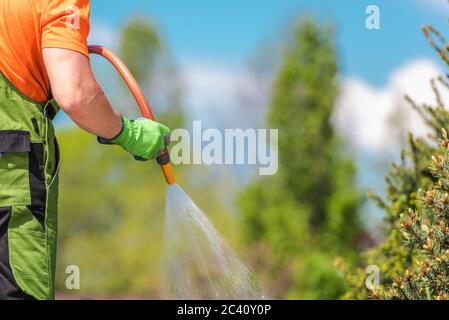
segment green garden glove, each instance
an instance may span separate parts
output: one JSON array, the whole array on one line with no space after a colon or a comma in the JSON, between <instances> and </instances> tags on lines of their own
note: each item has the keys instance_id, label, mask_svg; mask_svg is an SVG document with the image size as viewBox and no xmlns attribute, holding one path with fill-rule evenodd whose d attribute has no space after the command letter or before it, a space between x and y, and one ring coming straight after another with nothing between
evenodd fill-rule
<instances>
[{"instance_id":1,"label":"green garden glove","mask_svg":"<svg viewBox=\"0 0 449 320\"><path fill-rule=\"evenodd\" d=\"M145 118L141 118L134 120L130 120L123 116L122 117L123 126L122 130L116 138L109 140L98 138L99 142L105 144L112 144L119 145L128 152L133 155L139 160L150 160L156 158L163 153L170 141L170 129L159 123Z\"/></svg>"}]
</instances>

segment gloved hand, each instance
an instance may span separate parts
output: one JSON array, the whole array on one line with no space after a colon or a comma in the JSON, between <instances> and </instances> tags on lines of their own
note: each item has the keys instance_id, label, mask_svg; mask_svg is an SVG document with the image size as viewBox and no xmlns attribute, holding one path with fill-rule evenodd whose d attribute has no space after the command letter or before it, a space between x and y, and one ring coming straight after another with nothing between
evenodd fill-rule
<instances>
[{"instance_id":1,"label":"gloved hand","mask_svg":"<svg viewBox=\"0 0 449 320\"><path fill-rule=\"evenodd\" d=\"M122 117L122 121L123 125L122 130L117 137L111 140L107 140L102 138L98 138L98 142L105 144L114 144L119 145L128 152L140 160L150 160L158 157L167 147L170 141L170 129L159 123L145 118L141 118L134 120L130 120L123 116Z\"/></svg>"}]
</instances>

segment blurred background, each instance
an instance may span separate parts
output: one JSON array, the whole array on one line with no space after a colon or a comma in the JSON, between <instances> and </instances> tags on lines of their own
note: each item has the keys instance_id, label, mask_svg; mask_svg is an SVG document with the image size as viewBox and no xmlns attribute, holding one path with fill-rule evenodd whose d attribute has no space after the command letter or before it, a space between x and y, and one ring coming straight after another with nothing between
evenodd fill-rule
<instances>
[{"instance_id":1,"label":"blurred background","mask_svg":"<svg viewBox=\"0 0 449 320\"><path fill-rule=\"evenodd\" d=\"M279 128L279 172L274 176L260 177L256 166L239 165L227 166L184 165L174 167L180 184L204 210L246 263L255 271L271 297L287 299L336 299L344 295L349 287L334 260L339 259L355 265L363 251L380 243L384 237L384 213L365 196L370 189L383 196L385 187L384 177L392 161L398 161L409 131L424 137L428 130L418 114L402 99L407 92L418 103L432 103L435 99L428 80L443 73L445 68L420 32L421 25L429 22L444 32L449 11L445 0L359 0L337 1L326 0L164 1L116 1L96 0L91 2L91 31L89 43L103 45L116 52L126 63L141 85L159 120L172 128L191 128L193 120L201 120L204 128ZM98 145L94 137L82 132L62 113L56 121L61 146L62 162L60 200L60 235L57 285L60 298L161 298L161 256L163 249L165 183L156 163L137 162L117 148ZM114 106L130 117L139 117L138 108L113 68L99 57L91 57L95 74ZM82 273L80 290L67 290L65 268L70 265L77 265ZM376 5L380 10L380 30L370 30L365 26L368 5Z\"/></svg>"}]
</instances>

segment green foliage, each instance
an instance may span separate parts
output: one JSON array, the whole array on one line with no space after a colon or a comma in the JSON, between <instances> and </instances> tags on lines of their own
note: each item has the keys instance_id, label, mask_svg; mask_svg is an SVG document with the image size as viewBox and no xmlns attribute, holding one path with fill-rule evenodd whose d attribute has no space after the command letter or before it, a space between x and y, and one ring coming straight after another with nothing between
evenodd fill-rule
<instances>
[{"instance_id":1,"label":"green foliage","mask_svg":"<svg viewBox=\"0 0 449 320\"><path fill-rule=\"evenodd\" d=\"M59 292L87 297L123 297L160 298L161 278L161 258L163 250L166 185L159 167L155 161L145 162L136 161L119 147L99 145L94 137L76 129L62 131L59 135L63 162L61 171L60 194L60 238L58 253L57 287ZM211 218L218 228L233 241L233 223L214 186L208 186L206 194L203 183L201 188L189 188L189 192L202 208L211 213ZM79 291L65 290L65 268L69 265L78 265L81 273L81 287ZM175 167L176 176L181 185L187 185L188 180L198 175L192 167ZM202 171L202 175L208 180L207 172Z\"/></svg>"},{"instance_id":2,"label":"green foliage","mask_svg":"<svg viewBox=\"0 0 449 320\"><path fill-rule=\"evenodd\" d=\"M385 239L380 245L363 253L360 263L361 267L355 270L340 265L345 272L349 289L343 297L351 299L379 298L394 299L448 299L448 241L447 216L444 212L446 197L445 184L446 178L447 136L442 143L439 154L429 167L433 154L437 151L441 128L447 128L449 124L449 113L446 109L436 84L440 84L447 90L449 86L441 77L430 82L435 95L436 106L418 105L410 97L405 98L421 116L431 131L428 140L414 139L410 134L408 150L402 152L401 163L393 165L386 179L387 185L387 199L383 200L379 195L371 195L381 209L386 212L385 222L387 227ZM362 272L367 265L377 265L380 270L380 287L376 290L370 291L364 285L366 275ZM445 62L449 62L444 51L439 48L431 37L433 33L439 40L444 41L438 32L430 26L425 26L424 31L431 44L438 52ZM420 190L429 190L424 196Z\"/></svg>"},{"instance_id":3,"label":"green foliage","mask_svg":"<svg viewBox=\"0 0 449 320\"><path fill-rule=\"evenodd\" d=\"M241 223L244 237L247 242L254 243L268 242L271 248L277 253L280 264L288 259L294 254L304 249L310 241L308 234L308 221L309 213L306 207L302 208L287 194L278 179L266 178L258 181L249 186L242 194L240 200Z\"/></svg>"},{"instance_id":4,"label":"green foliage","mask_svg":"<svg viewBox=\"0 0 449 320\"><path fill-rule=\"evenodd\" d=\"M449 142L446 131L444 130L439 152L433 159L431 166L432 173L436 180L435 184L427 192L419 194L419 207L415 210L411 209L401 216L400 230L406 246L415 252L416 256L415 260L411 267L411 271L407 270L400 275L385 294L385 298L392 299L428 299L449 300L449 294L449 177ZM375 292L379 295L383 293Z\"/></svg>"},{"instance_id":5,"label":"green foliage","mask_svg":"<svg viewBox=\"0 0 449 320\"><path fill-rule=\"evenodd\" d=\"M420 186L425 186L431 184L431 178L427 167L430 146L425 142L421 140L415 140L410 134L409 139L409 150L402 152L400 164L393 164L386 179L387 187L387 200L382 199L379 195L371 193L370 196L382 210L386 211L385 222L387 227L386 236L382 243L377 247L367 250L361 254L362 267L354 271L341 266L345 271L347 280L350 288L343 297L347 299L365 299L370 297L371 292L366 288L365 283L366 275L364 271L365 267L372 265L378 266L381 274L380 281L380 286L383 287L389 284L402 272L409 267L413 259L413 252L403 245L402 236L400 230L400 215L410 208L417 208L417 191Z\"/></svg>"},{"instance_id":6,"label":"green foliage","mask_svg":"<svg viewBox=\"0 0 449 320\"><path fill-rule=\"evenodd\" d=\"M164 49L164 43L155 26L145 20L130 20L124 27L121 33L119 48L119 55L131 72L140 86L146 96L150 98L149 102L152 106L154 114L157 115L157 121L165 124L170 128L176 128L182 126L184 121L184 115L181 103L182 94L176 68L173 63L169 58L167 50ZM130 100L132 98L127 87L125 94ZM130 112L132 115L136 112ZM151 104L156 101L155 105Z\"/></svg>"},{"instance_id":7,"label":"green foliage","mask_svg":"<svg viewBox=\"0 0 449 320\"><path fill-rule=\"evenodd\" d=\"M147 294L153 296L158 295L158 267L155 263L161 252L160 243L162 236L161 227L163 223L164 201L164 183L156 164L152 162L140 163L136 162L118 147L106 147L98 145L94 138L78 130L64 132L60 133L61 155L64 162L61 173L60 212L60 234L58 270L58 288L64 290L64 267L73 264L79 266L81 273L81 294L105 294L114 295L122 293L131 293L135 295Z\"/></svg>"},{"instance_id":8,"label":"green foliage","mask_svg":"<svg viewBox=\"0 0 449 320\"><path fill-rule=\"evenodd\" d=\"M154 26L143 20L133 20L126 24L122 32L120 40L119 54L137 81L142 84L150 80L150 75L149 70L154 69L155 64L162 51L162 42Z\"/></svg>"},{"instance_id":9,"label":"green foliage","mask_svg":"<svg viewBox=\"0 0 449 320\"><path fill-rule=\"evenodd\" d=\"M324 252L312 252L307 253L307 256L303 257L303 270L300 269L296 270L293 280L294 285L292 290L286 298L293 298L302 297L309 300L326 299L334 299L346 290L345 284L342 280L341 273L334 267L333 263L334 257ZM308 272L304 275L302 272Z\"/></svg>"},{"instance_id":10,"label":"green foliage","mask_svg":"<svg viewBox=\"0 0 449 320\"><path fill-rule=\"evenodd\" d=\"M270 252L271 260L265 268L270 270L267 279L273 283L275 297L304 298L337 298L344 290L344 283L332 263L335 255L352 256L355 252L354 239L361 229L358 211L361 199L353 184L355 169L352 160L343 153L342 146L330 122L337 91L337 67L332 33L329 28L318 26L311 18L306 18L296 25L283 57L283 62L276 79L268 121L270 127L279 128L279 149L280 167L277 175L256 180L240 196L240 209L243 232L249 244L260 246L260 242L266 247L261 253Z\"/></svg>"}]
</instances>

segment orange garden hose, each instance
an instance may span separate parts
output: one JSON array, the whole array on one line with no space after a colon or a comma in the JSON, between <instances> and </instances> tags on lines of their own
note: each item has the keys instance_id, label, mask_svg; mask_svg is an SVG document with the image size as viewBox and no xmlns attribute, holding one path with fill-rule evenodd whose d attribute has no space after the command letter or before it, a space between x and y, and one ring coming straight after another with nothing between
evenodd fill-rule
<instances>
[{"instance_id":1,"label":"orange garden hose","mask_svg":"<svg viewBox=\"0 0 449 320\"><path fill-rule=\"evenodd\" d=\"M89 53L99 55L106 59L114 66L121 76L133 95L140 109L143 116L151 120L155 120L155 119L150 106L145 98L142 91L134 77L124 63L113 53L109 50L101 46L95 45L91 45L89 48ZM160 165L167 183L171 185L175 183L175 179L169 156L168 150L166 150L156 159Z\"/></svg>"}]
</instances>

